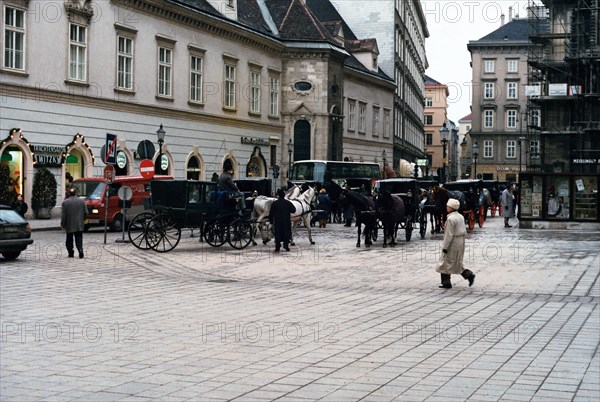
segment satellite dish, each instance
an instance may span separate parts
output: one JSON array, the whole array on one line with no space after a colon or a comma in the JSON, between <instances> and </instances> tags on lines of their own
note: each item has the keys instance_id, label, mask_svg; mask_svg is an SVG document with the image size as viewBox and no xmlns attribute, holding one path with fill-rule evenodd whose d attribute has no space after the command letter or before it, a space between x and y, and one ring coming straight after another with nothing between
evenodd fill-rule
<instances>
[{"instance_id":1,"label":"satellite dish","mask_svg":"<svg viewBox=\"0 0 600 402\"><path fill-rule=\"evenodd\" d=\"M148 140L143 140L145 141L142 141L138 144L137 151L139 158L144 159L152 159L153 156L155 152L155 148L152 142Z\"/></svg>"}]
</instances>

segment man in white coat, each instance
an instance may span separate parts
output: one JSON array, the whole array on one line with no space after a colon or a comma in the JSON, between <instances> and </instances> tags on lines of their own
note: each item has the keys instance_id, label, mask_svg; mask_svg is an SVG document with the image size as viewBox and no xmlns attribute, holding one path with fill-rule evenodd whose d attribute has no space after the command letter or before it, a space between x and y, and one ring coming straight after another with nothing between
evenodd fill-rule
<instances>
[{"instance_id":1,"label":"man in white coat","mask_svg":"<svg viewBox=\"0 0 600 402\"><path fill-rule=\"evenodd\" d=\"M447 210L448 214L444 230L444 238L441 257L436 269L437 272L441 274L441 283L440 288L448 289L452 288L451 279L451 274L460 274L464 279L468 280L469 286L473 285L475 278L475 274L469 270L464 268L463 260L465 249L465 240L466 230L463 216L458 211L460 204L458 200L450 198L447 203Z\"/></svg>"}]
</instances>

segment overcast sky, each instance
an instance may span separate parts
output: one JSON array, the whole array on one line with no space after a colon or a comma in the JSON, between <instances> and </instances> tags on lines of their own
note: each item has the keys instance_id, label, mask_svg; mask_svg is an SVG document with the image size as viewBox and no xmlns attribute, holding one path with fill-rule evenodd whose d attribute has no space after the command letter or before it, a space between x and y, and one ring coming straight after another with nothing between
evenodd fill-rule
<instances>
[{"instance_id":1,"label":"overcast sky","mask_svg":"<svg viewBox=\"0 0 600 402\"><path fill-rule=\"evenodd\" d=\"M437 81L448 85L450 93L449 100L448 118L458 124L458 120L471 113L471 91L472 71L469 64L471 60L467 45L470 40L477 40L498 29L501 25L500 15L504 13L508 22L509 7L513 6L513 17L518 14L522 18L526 17L527 0L466 1L438 0L420 0L426 17L430 36L426 41L426 52L429 64L426 74Z\"/></svg>"}]
</instances>

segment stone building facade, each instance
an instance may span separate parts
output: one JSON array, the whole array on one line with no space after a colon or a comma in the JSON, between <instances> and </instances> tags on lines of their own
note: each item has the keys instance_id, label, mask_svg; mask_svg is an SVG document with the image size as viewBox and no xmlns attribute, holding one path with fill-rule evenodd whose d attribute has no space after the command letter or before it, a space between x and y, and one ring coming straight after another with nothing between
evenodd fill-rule
<instances>
[{"instance_id":1,"label":"stone building facade","mask_svg":"<svg viewBox=\"0 0 600 402\"><path fill-rule=\"evenodd\" d=\"M157 131L161 125L166 133L162 149L165 172L177 178L210 179L226 159L232 160L236 178L250 175L273 177L273 168L288 166L288 143L292 143L292 159L333 159L361 155L367 160L376 160L382 149L392 149L391 136L384 137L384 111L393 109L395 83L383 71L366 66L351 52L355 45L346 43L344 35L361 42L339 18L320 18L302 0L233 0L227 1L77 0L59 1L7 0L2 3L2 28L6 38L0 66L2 106L0 156L27 202L31 202L31 188L36 166L47 166L57 176L59 205L67 171L75 178L101 175L104 165L100 154L108 132L118 136L118 175L137 174L141 158L158 159ZM344 102L349 97L361 100L369 111L379 110L381 117L372 119L361 139L347 138L342 126L347 119ZM366 52L376 57L376 45ZM360 45L357 54L366 51Z\"/></svg>"}]
</instances>

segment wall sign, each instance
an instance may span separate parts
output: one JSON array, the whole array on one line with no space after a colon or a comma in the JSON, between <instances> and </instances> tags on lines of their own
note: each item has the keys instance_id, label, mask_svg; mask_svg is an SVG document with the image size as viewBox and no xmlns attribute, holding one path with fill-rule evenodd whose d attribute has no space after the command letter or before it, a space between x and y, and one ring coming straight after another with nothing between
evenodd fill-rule
<instances>
[{"instance_id":1,"label":"wall sign","mask_svg":"<svg viewBox=\"0 0 600 402\"><path fill-rule=\"evenodd\" d=\"M34 154L34 159L35 163L39 166L54 167L60 167L62 160L62 156L66 149L64 146L31 145L30 145L30 147Z\"/></svg>"},{"instance_id":2,"label":"wall sign","mask_svg":"<svg viewBox=\"0 0 600 402\"><path fill-rule=\"evenodd\" d=\"M269 140L265 139L249 137L241 137L241 142L242 144L261 145L270 145L270 144Z\"/></svg>"}]
</instances>

